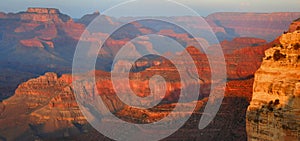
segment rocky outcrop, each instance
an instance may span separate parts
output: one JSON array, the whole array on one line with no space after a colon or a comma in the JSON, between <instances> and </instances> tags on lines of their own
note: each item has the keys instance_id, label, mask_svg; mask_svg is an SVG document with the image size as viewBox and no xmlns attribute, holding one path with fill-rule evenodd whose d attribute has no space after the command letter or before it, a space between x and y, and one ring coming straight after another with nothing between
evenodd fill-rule
<instances>
[{"instance_id":1,"label":"rocky outcrop","mask_svg":"<svg viewBox=\"0 0 300 141\"><path fill-rule=\"evenodd\" d=\"M95 13L85 15L78 20L76 22L84 24L87 28L91 22L96 18L98 18L95 22L94 20L94 24L101 25L101 26L90 28L90 32L96 32L107 33L113 30L122 23L113 17L108 16L104 15L100 15L100 13L99 11L93 12Z\"/></svg>"},{"instance_id":2,"label":"rocky outcrop","mask_svg":"<svg viewBox=\"0 0 300 141\"><path fill-rule=\"evenodd\" d=\"M228 79L232 80L233 79L245 79L253 77L254 74L260 66L262 61L262 59L264 56L264 51L273 46L273 45L278 43L279 42L276 38L273 42L266 44L254 47L245 47L235 50L234 50L232 54L225 54L225 58L227 67L227 75Z\"/></svg>"},{"instance_id":3,"label":"rocky outcrop","mask_svg":"<svg viewBox=\"0 0 300 141\"><path fill-rule=\"evenodd\" d=\"M64 75L59 77L54 73L46 73L45 75L28 81L21 84L17 89L14 96L2 102L5 108L0 115L0 122L3 127L6 127L0 129L2 136L9 140L17 140L20 138L25 137L24 140L32 140L36 138L45 137L61 137L64 132L68 134L74 134L83 132L74 126L74 123L86 123L84 116L82 115L76 102L72 91L70 85L70 75ZM60 134L54 133L59 130L65 130ZM24 133L31 134L28 136L23 136ZM17 121L23 121L19 123ZM14 133L14 135L10 134Z\"/></svg>"},{"instance_id":4,"label":"rocky outcrop","mask_svg":"<svg viewBox=\"0 0 300 141\"><path fill-rule=\"evenodd\" d=\"M77 22L84 24L87 26L97 17L101 14L100 13L98 10L97 12L95 12L91 14L87 14L80 18Z\"/></svg>"},{"instance_id":5,"label":"rocky outcrop","mask_svg":"<svg viewBox=\"0 0 300 141\"><path fill-rule=\"evenodd\" d=\"M298 19L293 21L292 24L291 24L289 29L288 32L294 32L296 30L300 30L300 18Z\"/></svg>"},{"instance_id":6,"label":"rocky outcrop","mask_svg":"<svg viewBox=\"0 0 300 141\"><path fill-rule=\"evenodd\" d=\"M72 19L68 16L60 13L58 9L50 8L28 8L26 12L20 14L20 18L23 20L31 20L39 22L47 22L51 21L56 22L66 22Z\"/></svg>"},{"instance_id":7,"label":"rocky outcrop","mask_svg":"<svg viewBox=\"0 0 300 141\"><path fill-rule=\"evenodd\" d=\"M16 13L1 13L0 20L0 43L1 49L0 54L0 72L8 75L5 77L16 77L11 73L7 73L3 68L9 68L20 73L31 73L36 75L40 75L48 71L54 71L60 73L70 72L72 63L71 59L73 58L75 48L81 34L86 27L82 24L76 23L68 16L60 13L58 9L48 8L28 8L27 11ZM11 93L7 94L2 91L0 98L13 94L12 92L19 83L23 82L25 78L28 79L28 77L22 77L20 82L15 83L10 86L6 85L5 89L10 89ZM11 83L1 78L0 78L2 83ZM13 85L13 89L11 89Z\"/></svg>"},{"instance_id":8,"label":"rocky outcrop","mask_svg":"<svg viewBox=\"0 0 300 141\"><path fill-rule=\"evenodd\" d=\"M52 8L29 8L28 7L27 12L31 13L46 14L59 14L60 13L58 9Z\"/></svg>"},{"instance_id":9,"label":"rocky outcrop","mask_svg":"<svg viewBox=\"0 0 300 141\"><path fill-rule=\"evenodd\" d=\"M20 44L23 46L28 47L33 47L44 48L44 47L41 41L35 38L31 39L23 40L20 40Z\"/></svg>"},{"instance_id":10,"label":"rocky outcrop","mask_svg":"<svg viewBox=\"0 0 300 141\"><path fill-rule=\"evenodd\" d=\"M58 9L50 8L28 8L28 10L24 12L5 14L1 18L2 23L1 27L5 29L4 31L5 35L4 39L9 38L12 36L16 38L14 42L35 37L47 41L52 41L60 36L70 36L70 37L78 40L85 27L83 24L76 23L68 16L64 14L60 13Z\"/></svg>"},{"instance_id":11,"label":"rocky outcrop","mask_svg":"<svg viewBox=\"0 0 300 141\"><path fill-rule=\"evenodd\" d=\"M267 141L280 140L300 140L300 121L299 117L300 113L300 51L300 30L293 31L295 32L283 34L280 38L280 43L269 49L265 53L266 57L265 57L261 66L255 74L255 79L253 89L253 97L247 112L247 132L249 141L263 140Z\"/></svg>"},{"instance_id":12,"label":"rocky outcrop","mask_svg":"<svg viewBox=\"0 0 300 141\"><path fill-rule=\"evenodd\" d=\"M265 44L267 44L267 42L265 40L257 38L245 37L237 37L239 38L235 38L231 41L225 40L220 43L221 47L222 47L224 54L231 54L235 51L242 48L248 47L252 47L261 46Z\"/></svg>"}]
</instances>

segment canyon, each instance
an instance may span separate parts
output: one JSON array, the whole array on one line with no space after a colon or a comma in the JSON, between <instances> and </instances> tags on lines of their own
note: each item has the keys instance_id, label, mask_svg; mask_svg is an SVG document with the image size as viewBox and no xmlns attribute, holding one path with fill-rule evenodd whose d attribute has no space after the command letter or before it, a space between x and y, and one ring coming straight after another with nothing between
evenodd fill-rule
<instances>
[{"instance_id":1,"label":"canyon","mask_svg":"<svg viewBox=\"0 0 300 141\"><path fill-rule=\"evenodd\" d=\"M61 13L58 9L44 8L28 8L27 11L16 13L0 13L0 24L0 69L2 76L0 77L1 89L0 99L4 99L10 97L19 84L33 77L44 74L46 72L55 72L59 74L70 73L71 71L72 60L76 46L81 34L89 23L101 13L97 12L88 14L77 20L74 20L67 15ZM235 50L247 47L253 47L263 45L265 40L269 41L274 39L286 30L287 25L300 16L300 13L281 13L259 14L254 13L250 14L244 13L217 13L204 17L211 26L221 43L225 53L232 54ZM130 34L136 35L148 33L159 33L178 40L184 38L186 46L190 46L194 45L191 41L187 34L183 34L172 28L161 25L151 29L143 27L143 23L133 23L127 28L131 30ZM111 53L115 54L118 49L127 42L128 39L109 39L106 44L106 48L102 52L107 56L98 59L99 64L97 69L109 71L111 63ZM129 18L119 19L103 15L98 22L106 28L99 28L95 36L101 37L106 35L107 29L116 27ZM227 31L233 31L235 27L234 23L239 23L239 31L247 31L247 34L236 33L232 34ZM262 29L268 30L269 35L264 36L261 41L257 31ZM193 20L193 18L181 17L174 17L174 20L181 21ZM237 62L233 61L231 66L237 69L242 67L236 66ZM195 22L189 22L191 27L200 28L193 24ZM245 56L236 54L236 59ZM257 27L252 23L258 23L262 26ZM249 30L243 30L242 27L252 28ZM246 58L239 61L241 63L249 58ZM256 70L258 63L252 70ZM132 37L126 33L120 33ZM255 16L259 17L256 22ZM87 41L94 41L92 38ZM245 18L250 20L240 20ZM269 19L264 17L271 17ZM234 45L236 47L229 47ZM151 20L148 24L151 24Z\"/></svg>"},{"instance_id":2,"label":"canyon","mask_svg":"<svg viewBox=\"0 0 300 141\"><path fill-rule=\"evenodd\" d=\"M87 139L91 140L100 139L108 139L99 133L89 124L81 113L75 99L71 83L73 78L68 73L60 76L54 73L46 73L46 74L30 80L19 85L13 96L1 103L0 120L2 127L0 130L0 136L6 140L42 140L46 139L67 140L78 140ZM166 81L169 88L166 92L164 102L153 108L145 110L141 110L130 106L124 105L116 96L110 80L110 74L106 72L100 71L92 72L96 74L96 85L98 93L93 92L93 85L89 83L83 82L85 95L95 95L99 94L111 112L121 119L125 121L136 123L150 123L154 121L159 120L171 112L175 106L181 106L185 107L190 106L196 102L197 104L192 116L182 128L171 136L165 140L190 139L221 139L225 137L228 139L245 139L246 135L244 129L245 120L242 111L247 107L249 99L251 99L251 91L253 79L245 80L244 81L238 80L231 81L227 83L225 98L222 104L222 107L213 123L203 130L199 131L197 126L207 99L203 94L207 94L207 90L201 92L199 101L192 101L184 103L175 103L171 102L177 97L178 89L182 89L178 83L179 79L176 77L176 70L163 67L167 71L169 71ZM154 69L150 68L145 71L132 73L130 79L131 83L136 85L131 88L138 94L146 94L149 89L146 85L149 77L154 74L164 76L165 71L158 72ZM105 113L101 113L103 121L110 124L119 123L116 121L112 121ZM173 115L178 118L187 114L184 110L179 113ZM137 79L136 75L142 77ZM89 96L86 98L94 98ZM239 108L235 107L239 104Z\"/></svg>"},{"instance_id":3,"label":"canyon","mask_svg":"<svg viewBox=\"0 0 300 141\"><path fill-rule=\"evenodd\" d=\"M215 13L204 17L210 25L218 38L224 53L227 70L227 79L225 96L220 109L212 123L205 129L199 130L197 126L202 115L211 89L211 70L206 54L196 48L192 38L174 27L164 25L154 26L149 29L146 25L156 25L150 22L130 23L127 28L132 32L120 32L108 40L100 52L97 61L97 71L92 71L81 75L89 75L94 72L96 76L96 89L88 82L82 84L87 92L101 96L109 110L116 116L125 121L142 124L154 122L169 114L175 106L188 107L197 102L197 106L191 117L184 126L164 140L232 140L283 139L297 139L298 124L297 115L297 104L299 68L299 50L295 49L299 40L299 20L294 20L300 17L300 12L288 13ZM12 13L0 13L0 126L0 140L111 140L97 132L86 120L82 114L75 99L72 83L73 79L71 75L73 55L80 36L91 21L101 13L97 12L83 16L81 19L75 20L53 8L28 8L26 12ZM127 38L149 33L154 34L158 33L179 41L186 45L185 50L190 54L194 62L187 62L176 52L165 52L169 56L173 56L178 63L196 65L201 87L198 101L189 101L175 104L179 96L179 90L183 87L192 87L196 83L191 81L181 86L176 68L167 59L157 56L149 56L143 57L134 63L130 75L130 84L136 95L144 97L150 94L148 83L151 76L160 75L166 78L167 89L163 101L157 106L151 109L141 110L124 104L115 94L110 77L112 58L129 39ZM92 35L107 36L107 28L115 28L130 18L129 17L117 18L101 15L99 23L106 28L98 28L94 31L85 31ZM137 55L141 54L139 48L153 48L148 39L143 37L132 49L132 54ZM189 21L190 27L201 28L193 24L193 17L172 17L178 21ZM103 120L109 123L118 123L110 120L106 113L101 113ZM270 118L288 121L283 124L270 121ZM275 125L271 129L277 133L272 133L264 128L270 125ZM128 63L124 60L119 62L120 68ZM174 116L179 118L187 113L183 112ZM94 41L94 38L87 38L87 42ZM210 45L210 49L214 50L214 45ZM121 86L118 90L125 91ZM284 77L284 82L278 79ZM284 31L288 32L279 37ZM286 91L290 95L283 95ZM98 94L93 90L98 89ZM148 101L141 101L142 104ZM292 75L287 74L292 71ZM289 111L290 106L293 110Z\"/></svg>"}]
</instances>

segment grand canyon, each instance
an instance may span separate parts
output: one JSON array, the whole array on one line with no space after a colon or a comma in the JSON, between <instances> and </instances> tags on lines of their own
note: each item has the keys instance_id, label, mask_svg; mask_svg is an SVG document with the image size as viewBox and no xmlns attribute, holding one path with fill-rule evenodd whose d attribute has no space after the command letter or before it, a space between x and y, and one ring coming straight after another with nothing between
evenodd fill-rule
<instances>
[{"instance_id":1,"label":"grand canyon","mask_svg":"<svg viewBox=\"0 0 300 141\"><path fill-rule=\"evenodd\" d=\"M225 58L225 64L227 71L225 94L218 112L213 120L206 128L199 130L198 125L200 119L204 114L204 109L211 91L218 90L218 87L212 89L211 67L205 52L197 49L193 38L189 35L174 27L162 24L158 25L152 21L130 23L127 27L130 32L121 31L107 40L98 55L95 70L75 75L95 75L95 89L93 84L88 82L82 82L83 95L99 95L111 113L123 121L139 124L146 124L158 121L170 114L175 107L181 107L182 111L173 114L174 119L179 119L188 114L184 109L196 105L192 115L182 127L164 140L244 140L255 141L262 140L266 141L281 140L300 140L300 102L300 12L255 13L219 12L203 17L211 27L219 41ZM6 141L15 140L113 140L96 131L82 113L76 100L73 82L76 78L72 74L72 67L74 52L82 34L90 23L97 17L100 19L98 24L104 26L92 31L85 31L100 37L109 34L107 28L116 28L132 17L112 17L96 12L82 16L80 19L74 19L54 8L29 8L25 11L14 13L8 13L0 12L0 134L0 140ZM129 39L144 34L160 34L171 38L185 45L185 51L189 53L194 62L187 62L180 56L183 51L171 52L165 52L166 55L175 58L176 62L189 65L195 62L196 72L199 76L196 81L181 83L178 69L166 58L154 55L143 56L132 65L129 75L130 86L136 95L143 97L150 95L149 78L156 75L164 76L166 85L165 94L161 102L154 107L147 109L140 109L123 103L117 96L111 80L111 66L113 62L113 58ZM198 99L179 103L180 89L190 89L198 84L201 86ZM143 38L132 47L129 55L133 57L142 55L140 48L154 49L148 38ZM195 29L202 28L194 24L194 17L170 17L176 21L186 22ZM103 111L101 121L110 124L118 124L118 121L112 120L108 114ZM122 70L126 65L128 60L119 60L117 69ZM117 90L125 93L126 88L125 84L119 86ZM165 90L159 86L154 88L159 94ZM88 38L86 42L91 42L96 39ZM214 43L209 48L214 52ZM131 132L143 129L135 128ZM140 101L140 103L147 103L147 101ZM127 80L118 80L122 83Z\"/></svg>"}]
</instances>

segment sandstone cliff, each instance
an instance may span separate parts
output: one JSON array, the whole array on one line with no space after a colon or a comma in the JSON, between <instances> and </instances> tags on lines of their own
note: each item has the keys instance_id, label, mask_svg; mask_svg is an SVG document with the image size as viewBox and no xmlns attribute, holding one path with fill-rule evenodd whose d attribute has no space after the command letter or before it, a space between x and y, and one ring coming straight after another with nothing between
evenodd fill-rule
<instances>
[{"instance_id":1,"label":"sandstone cliff","mask_svg":"<svg viewBox=\"0 0 300 141\"><path fill-rule=\"evenodd\" d=\"M283 34L280 38L280 43L265 51L265 57L261 66L255 74L255 79L253 89L253 97L247 112L247 132L249 141L253 141L262 140L266 141L283 140L300 140L300 66L300 31L297 30L290 33Z\"/></svg>"},{"instance_id":2,"label":"sandstone cliff","mask_svg":"<svg viewBox=\"0 0 300 141\"><path fill-rule=\"evenodd\" d=\"M64 75L59 78L56 73L46 73L45 75L37 78L33 79L21 84L17 89L14 96L7 100L3 101L3 105L4 109L0 114L0 122L2 127L0 130L2 136L9 140L32 140L37 139L43 137L49 137L49 134L55 134L53 136L63 136L63 134L69 134L80 133L81 131L75 128L73 124L76 123L84 123L85 120L79 109L77 105L70 86L69 85L70 81L69 80L70 76ZM61 130L62 128L61 134L56 134L57 130Z\"/></svg>"}]
</instances>

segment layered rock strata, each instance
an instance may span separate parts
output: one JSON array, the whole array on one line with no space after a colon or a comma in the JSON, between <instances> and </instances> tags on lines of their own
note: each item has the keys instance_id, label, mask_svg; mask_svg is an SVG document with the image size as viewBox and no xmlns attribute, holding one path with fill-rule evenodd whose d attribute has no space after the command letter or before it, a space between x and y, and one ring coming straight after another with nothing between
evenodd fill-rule
<instances>
[{"instance_id":1,"label":"layered rock strata","mask_svg":"<svg viewBox=\"0 0 300 141\"><path fill-rule=\"evenodd\" d=\"M262 140L266 141L281 140L300 140L300 30L296 30L292 32L283 34L280 38L280 43L265 51L265 57L261 66L255 74L255 79L253 89L253 97L247 112L247 132L249 141L253 141Z\"/></svg>"}]
</instances>

